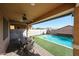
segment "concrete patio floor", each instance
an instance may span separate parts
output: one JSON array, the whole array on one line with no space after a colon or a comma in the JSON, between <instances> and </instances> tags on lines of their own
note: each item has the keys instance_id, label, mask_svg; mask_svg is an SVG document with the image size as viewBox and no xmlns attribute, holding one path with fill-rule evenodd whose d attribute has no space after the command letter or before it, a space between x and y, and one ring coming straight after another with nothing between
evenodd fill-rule
<instances>
[{"instance_id":1,"label":"concrete patio floor","mask_svg":"<svg viewBox=\"0 0 79 59\"><path fill-rule=\"evenodd\" d=\"M39 44L34 43L33 52L35 55L32 56L55 56L53 55L43 48L38 45ZM0 56L18 56L20 55L16 54L16 52L12 52L5 54L1 54Z\"/></svg>"}]
</instances>

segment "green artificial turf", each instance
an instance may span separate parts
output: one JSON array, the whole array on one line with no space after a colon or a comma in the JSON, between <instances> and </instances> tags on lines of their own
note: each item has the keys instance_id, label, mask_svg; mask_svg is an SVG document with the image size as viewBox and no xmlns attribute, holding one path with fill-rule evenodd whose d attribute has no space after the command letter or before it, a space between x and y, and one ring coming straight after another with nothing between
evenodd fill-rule
<instances>
[{"instance_id":1,"label":"green artificial turf","mask_svg":"<svg viewBox=\"0 0 79 59\"><path fill-rule=\"evenodd\" d=\"M45 40L38 37L39 36L35 36L33 37L35 42L43 48L45 49L52 54L58 56L72 56L73 54L73 49L67 48L63 46L59 45L56 44Z\"/></svg>"}]
</instances>

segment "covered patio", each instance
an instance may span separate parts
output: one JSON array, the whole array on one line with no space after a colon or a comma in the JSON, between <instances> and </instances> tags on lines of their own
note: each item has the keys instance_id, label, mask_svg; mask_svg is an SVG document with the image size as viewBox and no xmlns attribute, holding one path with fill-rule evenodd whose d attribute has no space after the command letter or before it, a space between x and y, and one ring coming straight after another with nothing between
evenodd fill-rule
<instances>
[{"instance_id":1,"label":"covered patio","mask_svg":"<svg viewBox=\"0 0 79 59\"><path fill-rule=\"evenodd\" d=\"M14 52L8 52L11 53L11 54L7 54L9 53L6 54L6 52L11 39L11 31L14 30L21 29L22 32L23 30L22 34L26 29L25 35L26 37L30 37L28 34L28 30L29 30L31 29L33 24L36 24L44 21L48 21L52 18L56 18L59 17L72 13L75 18L74 21L74 35L73 50L74 53L73 54L74 56L79 55L79 42L78 38L79 40L79 35L78 31L79 27L79 22L78 24L79 20L78 21L79 17L79 4L69 3L34 3L36 4L27 3L21 4L23 3L12 3L6 4L8 3L3 3L1 4L0 5L0 20L1 18L0 23L0 53L1 55L10 55L13 53L13 55L17 55L16 52L17 50ZM33 55L36 56L40 56L38 55L45 56L53 56L52 54L45 50L41 47L35 43L34 42L34 46L32 50L33 50L32 53L33 51L32 57ZM13 38L16 36L12 35Z\"/></svg>"}]
</instances>

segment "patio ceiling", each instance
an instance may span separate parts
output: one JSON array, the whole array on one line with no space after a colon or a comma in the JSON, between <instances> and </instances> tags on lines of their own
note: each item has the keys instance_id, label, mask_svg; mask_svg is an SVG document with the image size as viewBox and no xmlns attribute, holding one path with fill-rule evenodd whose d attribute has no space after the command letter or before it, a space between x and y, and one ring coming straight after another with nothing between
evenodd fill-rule
<instances>
[{"instance_id":1,"label":"patio ceiling","mask_svg":"<svg viewBox=\"0 0 79 59\"><path fill-rule=\"evenodd\" d=\"M27 19L31 21L31 23L36 22L50 16L58 13L73 7L76 5L74 4L63 4L59 3L61 4L57 3L49 3L51 4L47 3L39 3L37 4L25 3L24 4L20 3L22 4L18 3L14 4L10 3L11 4L0 4L0 15L7 17L11 20L15 20L18 21L22 20L22 17L24 13L27 15Z\"/></svg>"}]
</instances>

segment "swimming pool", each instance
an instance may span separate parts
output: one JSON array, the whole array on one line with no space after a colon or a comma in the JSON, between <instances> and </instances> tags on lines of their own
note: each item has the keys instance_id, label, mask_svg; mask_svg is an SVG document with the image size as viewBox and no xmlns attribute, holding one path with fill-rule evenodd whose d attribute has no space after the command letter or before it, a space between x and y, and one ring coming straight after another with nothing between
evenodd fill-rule
<instances>
[{"instance_id":1,"label":"swimming pool","mask_svg":"<svg viewBox=\"0 0 79 59\"><path fill-rule=\"evenodd\" d=\"M73 39L74 38L65 36L55 35L42 35L38 36L38 37L51 42L54 43L58 44L59 45L66 46L64 47L71 48L72 50L73 46Z\"/></svg>"}]
</instances>

